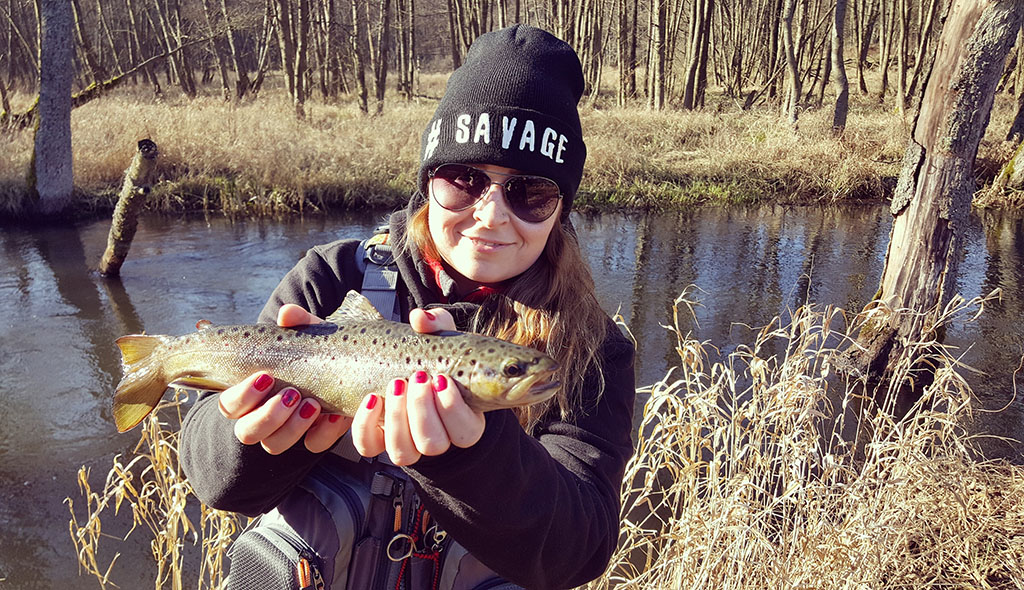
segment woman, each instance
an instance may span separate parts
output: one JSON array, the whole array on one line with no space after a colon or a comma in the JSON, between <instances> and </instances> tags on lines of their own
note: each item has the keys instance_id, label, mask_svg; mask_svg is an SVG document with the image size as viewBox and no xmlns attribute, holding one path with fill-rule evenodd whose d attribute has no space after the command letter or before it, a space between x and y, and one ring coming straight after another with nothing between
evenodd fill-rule
<instances>
[{"instance_id":1,"label":"woman","mask_svg":"<svg viewBox=\"0 0 1024 590\"><path fill-rule=\"evenodd\" d=\"M212 506L255 516L279 504L314 466L345 435L362 457L386 456L411 478L420 499L436 523L482 564L513 583L532 588L566 588L584 583L602 574L618 539L620 483L630 453L634 393L633 348L599 307L568 216L586 160L577 107L584 85L579 59L568 45L540 29L519 25L482 35L471 47L464 64L452 74L438 109L423 135L419 189L405 210L391 215L388 240L397 254L399 315L419 332L455 329L479 331L543 350L560 362L560 392L548 402L520 411L476 412L467 407L449 375L417 374L393 381L385 392L368 396L353 419L322 413L316 399L303 399L295 389L275 387L273 376L262 371L220 394L201 398L186 417L181 436L181 463L198 496ZM315 322L335 311L349 289L360 289L363 275L356 261L359 240L344 240L312 249L282 281L261 313L261 320L291 326Z\"/></svg>"}]
</instances>

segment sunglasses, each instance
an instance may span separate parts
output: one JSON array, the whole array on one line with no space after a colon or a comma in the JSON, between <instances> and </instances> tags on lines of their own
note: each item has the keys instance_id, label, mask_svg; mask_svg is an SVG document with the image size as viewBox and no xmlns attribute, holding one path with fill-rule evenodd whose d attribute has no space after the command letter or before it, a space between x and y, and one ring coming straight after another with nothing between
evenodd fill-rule
<instances>
[{"instance_id":1,"label":"sunglasses","mask_svg":"<svg viewBox=\"0 0 1024 590\"><path fill-rule=\"evenodd\" d=\"M495 184L503 188L506 200L513 213L521 220L532 223L542 222L550 217L556 209L561 194L557 183L549 178L532 175L508 174L486 171L472 166L461 164L443 164L430 172L428 181L430 196L442 207L450 211L462 211L471 207ZM491 180L490 173L507 177L502 183Z\"/></svg>"}]
</instances>

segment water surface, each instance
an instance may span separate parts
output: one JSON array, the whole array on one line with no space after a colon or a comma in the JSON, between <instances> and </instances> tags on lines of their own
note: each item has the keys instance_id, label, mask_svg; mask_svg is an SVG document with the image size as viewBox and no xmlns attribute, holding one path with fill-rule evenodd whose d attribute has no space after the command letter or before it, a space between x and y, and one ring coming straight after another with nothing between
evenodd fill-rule
<instances>
[{"instance_id":1,"label":"water surface","mask_svg":"<svg viewBox=\"0 0 1024 590\"><path fill-rule=\"evenodd\" d=\"M193 330L199 318L222 324L253 321L273 287L309 247L343 237L365 237L382 221L381 213L325 219L232 221L218 217L185 219L153 217L143 219L119 281L102 279L94 271L105 246L108 221L97 221L64 228L4 229L0 235L0 304L5 311L0 324L0 506L0 568L0 588L99 587L89 578L79 578L68 531L67 496L82 506L75 478L79 465L91 466L93 488L100 488L114 454L130 452L139 434L117 435L110 416L110 395L121 373L114 338L126 333L178 334ZM690 284L698 288L695 320L683 315L682 327L725 352L752 340L751 331L807 301L859 311L875 292L882 267L891 219L885 207L793 208L775 207L705 209L688 213L573 216L583 249L593 270L601 304L609 313L620 312L638 339L638 386L658 381L675 360L675 336L666 330L673 299ZM964 361L980 372L968 376L984 408L1008 408L999 414L982 414L978 428L1005 437L1024 438L1024 402L1014 400L1014 373L1024 355L1024 331L1019 320L1024 309L1024 247L1021 217L991 215L972 218L956 288L968 299L1001 287L1004 297L974 323L956 322L947 341L962 348ZM143 534L128 543L107 539L104 546L121 553L112 578L123 588L151 587L153 572ZM989 454L1021 461L1021 444L990 441ZM126 523L105 522L104 532L123 535Z\"/></svg>"}]
</instances>

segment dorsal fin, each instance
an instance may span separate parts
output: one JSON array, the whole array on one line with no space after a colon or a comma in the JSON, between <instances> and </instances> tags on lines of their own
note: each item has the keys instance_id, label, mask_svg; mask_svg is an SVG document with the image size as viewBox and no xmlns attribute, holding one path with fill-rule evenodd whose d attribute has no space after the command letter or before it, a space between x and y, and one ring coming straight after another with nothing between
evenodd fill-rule
<instances>
[{"instance_id":1,"label":"dorsal fin","mask_svg":"<svg viewBox=\"0 0 1024 590\"><path fill-rule=\"evenodd\" d=\"M213 325L211 321L204 319L202 319L197 322L195 326L197 330L204 330L209 328Z\"/></svg>"},{"instance_id":2,"label":"dorsal fin","mask_svg":"<svg viewBox=\"0 0 1024 590\"><path fill-rule=\"evenodd\" d=\"M347 294L341 306L327 318L327 322L338 323L344 320L360 320L364 321L371 320L383 320L383 317L367 298L354 290L350 290Z\"/></svg>"}]
</instances>

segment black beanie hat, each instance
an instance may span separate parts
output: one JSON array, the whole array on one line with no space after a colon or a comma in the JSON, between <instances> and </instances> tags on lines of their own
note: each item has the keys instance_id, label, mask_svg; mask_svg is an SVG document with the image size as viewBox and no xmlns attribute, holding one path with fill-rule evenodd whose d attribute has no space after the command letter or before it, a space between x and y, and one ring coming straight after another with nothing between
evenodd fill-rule
<instances>
[{"instance_id":1,"label":"black beanie hat","mask_svg":"<svg viewBox=\"0 0 1024 590\"><path fill-rule=\"evenodd\" d=\"M584 89L582 68L576 53L568 44L542 29L524 25L513 26L483 34L473 42L462 65L451 74L444 95L422 137L421 166L419 173L419 188L425 196L429 171L444 163L483 163L503 166L550 178L558 184L563 196L563 221L567 217L580 182L586 154L577 106Z\"/></svg>"}]
</instances>

